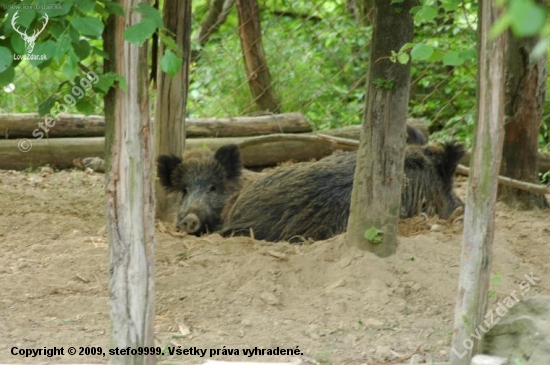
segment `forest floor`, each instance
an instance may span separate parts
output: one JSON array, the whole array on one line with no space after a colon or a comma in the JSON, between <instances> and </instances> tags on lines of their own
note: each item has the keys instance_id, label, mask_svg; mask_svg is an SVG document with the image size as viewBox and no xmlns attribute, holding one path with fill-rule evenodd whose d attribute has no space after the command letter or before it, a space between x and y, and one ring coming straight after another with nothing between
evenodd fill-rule
<instances>
[{"instance_id":1,"label":"forest floor","mask_svg":"<svg viewBox=\"0 0 550 365\"><path fill-rule=\"evenodd\" d=\"M416 217L400 223L400 243L397 254L385 259L347 246L343 235L329 240L300 245L264 242L242 237L226 239L214 235L198 238L175 233L173 225L157 223L156 250L156 303L155 334L157 346L205 349L206 355L163 356L162 360L173 360L196 365L219 350L211 359L224 360L277 361L300 358L305 364L385 364L438 361L445 361L449 358L458 280L463 224ZM97 346L106 351L110 345L109 295L109 270L103 190L104 175L79 171L45 172L0 171L0 359L4 363L56 362L71 363L107 363L108 357L95 356L25 357L11 355L12 347L26 349ZM519 288L519 283L530 273L542 279L525 297L550 294L550 213L546 211L517 211L498 203L497 208L489 308ZM255 349L299 349L300 356L262 355L247 357L242 350ZM465 197L465 179L457 180L458 195ZM221 355L229 349L239 349L239 355Z\"/></svg>"}]
</instances>

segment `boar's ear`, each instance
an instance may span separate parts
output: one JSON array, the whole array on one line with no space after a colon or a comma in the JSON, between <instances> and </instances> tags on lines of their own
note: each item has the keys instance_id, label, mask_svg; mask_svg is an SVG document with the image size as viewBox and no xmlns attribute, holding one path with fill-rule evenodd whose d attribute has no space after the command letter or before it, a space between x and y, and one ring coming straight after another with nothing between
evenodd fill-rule
<instances>
[{"instance_id":1,"label":"boar's ear","mask_svg":"<svg viewBox=\"0 0 550 365\"><path fill-rule=\"evenodd\" d=\"M171 179L172 173L176 167L182 163L182 159L174 155L160 155L157 160L157 174L160 180L161 185L168 191L173 190L175 187Z\"/></svg>"},{"instance_id":2,"label":"boar's ear","mask_svg":"<svg viewBox=\"0 0 550 365\"><path fill-rule=\"evenodd\" d=\"M216 151L215 155L215 159L223 166L226 171L228 179L235 179L239 177L241 173L242 168L242 164L241 160L239 147L234 144L223 146Z\"/></svg>"},{"instance_id":3,"label":"boar's ear","mask_svg":"<svg viewBox=\"0 0 550 365\"><path fill-rule=\"evenodd\" d=\"M460 159L464 156L465 152L464 147L460 143L456 142L447 142L442 145L443 149L439 158L437 162L437 169L439 174L446 179L452 180L454 173L455 175L456 168L459 163Z\"/></svg>"}]
</instances>

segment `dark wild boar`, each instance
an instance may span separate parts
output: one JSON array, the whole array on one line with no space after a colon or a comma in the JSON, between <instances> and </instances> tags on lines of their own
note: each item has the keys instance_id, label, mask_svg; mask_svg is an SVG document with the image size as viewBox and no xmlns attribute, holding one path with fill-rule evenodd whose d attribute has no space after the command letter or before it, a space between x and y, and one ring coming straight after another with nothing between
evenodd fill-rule
<instances>
[{"instance_id":1,"label":"dark wild boar","mask_svg":"<svg viewBox=\"0 0 550 365\"><path fill-rule=\"evenodd\" d=\"M177 213L176 226L187 233L199 235L219 229L222 222L221 212L225 205L228 198L241 188L243 181L247 179L247 172L243 170L238 145L228 145L220 148L215 153L207 149L197 149L186 151L182 158L172 155L163 155L158 158L157 173L162 186L169 192L176 192L181 194L181 202Z\"/></svg>"},{"instance_id":2,"label":"dark wild boar","mask_svg":"<svg viewBox=\"0 0 550 365\"><path fill-rule=\"evenodd\" d=\"M248 234L252 228L254 238L271 241L287 241L307 239L322 240L344 232L347 226L357 151L334 154L316 162L302 163L277 168L253 181L241 190L224 212L224 225L221 233L225 235L236 234ZM401 217L405 218L424 212L445 219L463 204L453 191L453 179L457 164L464 153L463 147L454 142L441 145L423 146L407 146L405 157L405 179L402 194Z\"/></svg>"}]
</instances>

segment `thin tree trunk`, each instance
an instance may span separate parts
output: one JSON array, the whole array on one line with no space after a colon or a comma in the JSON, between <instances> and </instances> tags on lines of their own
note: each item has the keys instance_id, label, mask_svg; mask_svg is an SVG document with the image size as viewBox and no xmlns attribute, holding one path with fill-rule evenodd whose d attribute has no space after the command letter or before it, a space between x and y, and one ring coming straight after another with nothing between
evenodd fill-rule
<instances>
[{"instance_id":1,"label":"thin tree trunk","mask_svg":"<svg viewBox=\"0 0 550 365\"><path fill-rule=\"evenodd\" d=\"M515 179L534 183L538 182L538 172L537 163L539 130L541 125L543 108L545 99L547 71L546 66L546 55L534 61L528 56L538 41L538 37L517 39L509 34L508 38L506 103L505 112L506 118L503 157L501 169L501 174ZM523 208L544 207L548 206L544 196L503 186L500 190L500 196L507 204Z\"/></svg>"},{"instance_id":2,"label":"thin tree trunk","mask_svg":"<svg viewBox=\"0 0 550 365\"><path fill-rule=\"evenodd\" d=\"M456 306L450 365L467 365L481 347L481 339L470 335L478 333L482 334L489 329L483 323L487 305L487 298L492 258L492 246L494 234L494 221L499 169L501 160L504 132L503 122L504 118L504 93L506 42L506 32L494 39L489 41L488 34L495 20L502 14L502 8L496 6L496 0L479 2L479 34L478 89L478 120L476 128L473 154L467 192L458 294Z\"/></svg>"},{"instance_id":3,"label":"thin tree trunk","mask_svg":"<svg viewBox=\"0 0 550 365\"><path fill-rule=\"evenodd\" d=\"M374 31L367 86L367 95L356 167L347 234L348 243L370 251L382 257L389 256L395 252L397 245L397 225L399 220L404 164L404 155L406 136L406 124L410 79L410 61L405 65L391 62L388 58L392 51L398 51L405 43L413 41L413 23L410 11L414 0L406 0L398 5L386 0L376 0ZM370 242L365 236L365 231L373 227L383 232L382 243Z\"/></svg>"},{"instance_id":4,"label":"thin tree trunk","mask_svg":"<svg viewBox=\"0 0 550 365\"><path fill-rule=\"evenodd\" d=\"M209 38L225 21L235 2L235 0L210 0L210 3L208 11L200 25L199 30L197 34L196 39L202 48L206 44Z\"/></svg>"},{"instance_id":5,"label":"thin tree trunk","mask_svg":"<svg viewBox=\"0 0 550 365\"><path fill-rule=\"evenodd\" d=\"M178 73L172 77L164 73L158 68L157 78L158 82L157 101L155 120L156 156L164 154L171 154L182 155L185 149L185 140L186 136L185 125L186 105L189 82L190 44L191 24L191 0L165 0L163 13L164 25L171 32L176 35L176 43L182 48L184 57L183 64ZM167 220L170 211L174 203L174 199L169 199L165 191L158 180L155 185L156 201L156 219ZM161 59L165 47L161 44L159 48L159 59Z\"/></svg>"},{"instance_id":6,"label":"thin tree trunk","mask_svg":"<svg viewBox=\"0 0 550 365\"><path fill-rule=\"evenodd\" d=\"M139 0L123 0L121 4L125 12L125 17L116 17L114 37L114 49L109 49L117 53L114 62L116 73L125 78L127 86L126 92L117 86L114 93L114 131L110 169L106 179L107 218L110 267L110 311L112 326L112 347L137 349L146 346L154 346L154 310L155 302L154 279L154 221L153 160L152 132L150 123L148 85L147 45L139 46L124 41L123 34L126 26L131 26L140 22L142 16L134 10L138 5ZM110 356L110 362L118 364L155 364L155 355L130 355L128 356Z\"/></svg>"},{"instance_id":7,"label":"thin tree trunk","mask_svg":"<svg viewBox=\"0 0 550 365\"><path fill-rule=\"evenodd\" d=\"M271 77L265 56L263 45L257 0L237 0L237 4L240 28L239 26L242 51L249 85L253 99L261 111L267 111L277 113L280 111L280 103L274 92L272 85Z\"/></svg>"}]
</instances>

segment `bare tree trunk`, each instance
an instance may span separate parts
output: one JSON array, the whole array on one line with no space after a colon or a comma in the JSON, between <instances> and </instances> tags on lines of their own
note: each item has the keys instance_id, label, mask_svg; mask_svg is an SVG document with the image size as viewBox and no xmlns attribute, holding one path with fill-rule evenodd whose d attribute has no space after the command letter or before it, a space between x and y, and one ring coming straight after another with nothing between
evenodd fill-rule
<instances>
[{"instance_id":1,"label":"bare tree trunk","mask_svg":"<svg viewBox=\"0 0 550 365\"><path fill-rule=\"evenodd\" d=\"M239 26L242 51L245 64L248 81L252 96L255 102L261 111L269 111L275 113L280 112L280 103L273 90L271 78L263 46L257 0L237 0L237 4L240 27Z\"/></svg>"},{"instance_id":2,"label":"bare tree trunk","mask_svg":"<svg viewBox=\"0 0 550 365\"><path fill-rule=\"evenodd\" d=\"M182 155L185 149L185 139L186 135L185 126L186 105L189 82L190 44L191 24L191 0L164 0L163 18L166 28L176 36L176 43L182 47L184 57L183 64L178 73L172 77L162 72L159 66L157 77L158 82L157 101L155 120L156 144L156 157L165 154L171 154ZM155 185L156 201L156 219L167 220L174 200L168 198L165 191L158 180ZM161 44L159 48L159 59L161 59L165 47Z\"/></svg>"},{"instance_id":3,"label":"bare tree trunk","mask_svg":"<svg viewBox=\"0 0 550 365\"><path fill-rule=\"evenodd\" d=\"M506 119L503 158L501 169L501 174L515 179L534 183L538 182L537 156L538 152L538 139L542 118L543 107L545 99L547 74L546 65L546 56L534 60L530 59L529 55L539 39L538 37L524 38L519 39L509 34L508 38L506 104L505 111ZM507 204L527 209L535 207L548 207L545 196L508 187L501 187L500 196Z\"/></svg>"},{"instance_id":4,"label":"bare tree trunk","mask_svg":"<svg viewBox=\"0 0 550 365\"><path fill-rule=\"evenodd\" d=\"M347 234L348 243L370 251L382 257L389 256L395 252L397 245L397 228L400 212L401 194L404 166L404 155L406 136L406 124L410 79L410 62L405 65L391 62L388 58L392 51L398 51L405 43L413 41L413 21L409 12L413 4L413 0L407 0L398 4L392 4L386 0L376 0L374 32L371 53L367 86L367 95L353 188ZM382 243L367 240L364 232L373 226L383 232Z\"/></svg>"},{"instance_id":5,"label":"bare tree trunk","mask_svg":"<svg viewBox=\"0 0 550 365\"><path fill-rule=\"evenodd\" d=\"M131 26L140 22L142 15L132 10L138 6L139 0L124 0L120 3L125 11L125 16L115 17L114 48L108 48L118 54L114 60L115 72L125 78L127 85L126 92L117 86L114 93L114 121L115 121L110 169L106 179L107 218L110 267L110 310L112 326L112 347L126 348L130 347L135 349L146 346L154 346L154 308L155 302L154 279L154 194L152 181L153 173L153 159L152 132L150 123L148 85L147 45L139 46L124 41L123 34L126 26ZM117 364L155 364L155 355L131 355L129 356L111 356L110 361Z\"/></svg>"},{"instance_id":6,"label":"bare tree trunk","mask_svg":"<svg viewBox=\"0 0 550 365\"><path fill-rule=\"evenodd\" d=\"M478 118L466 202L458 295L455 311L455 317L450 365L467 365L481 347L481 339L473 337L472 333L481 335L490 329L483 323L487 305L487 296L492 258L492 245L494 234L494 220L499 170L501 161L504 132L503 124L504 116L504 92L506 43L506 32L491 41L487 38L494 21L502 15L502 8L496 6L496 0L480 2L478 20L479 37L478 106Z\"/></svg>"}]
</instances>

